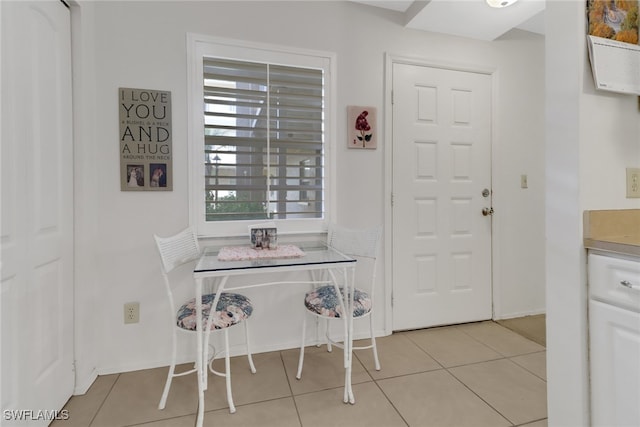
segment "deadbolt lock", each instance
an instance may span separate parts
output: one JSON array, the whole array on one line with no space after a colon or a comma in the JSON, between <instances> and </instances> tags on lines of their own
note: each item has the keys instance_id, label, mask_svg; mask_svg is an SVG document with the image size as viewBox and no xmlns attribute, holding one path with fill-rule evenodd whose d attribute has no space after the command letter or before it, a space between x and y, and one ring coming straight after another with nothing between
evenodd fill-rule
<instances>
[{"instance_id":1,"label":"deadbolt lock","mask_svg":"<svg viewBox=\"0 0 640 427\"><path fill-rule=\"evenodd\" d=\"M491 193L489 189L485 188L482 192L482 196L486 198L490 196Z\"/></svg>"}]
</instances>

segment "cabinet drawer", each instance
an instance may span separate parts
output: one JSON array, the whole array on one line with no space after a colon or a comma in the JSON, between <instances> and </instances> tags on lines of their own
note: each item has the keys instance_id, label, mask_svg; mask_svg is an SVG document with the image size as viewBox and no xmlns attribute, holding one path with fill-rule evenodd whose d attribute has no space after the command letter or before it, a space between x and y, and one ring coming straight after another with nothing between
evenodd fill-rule
<instances>
[{"instance_id":1,"label":"cabinet drawer","mask_svg":"<svg viewBox=\"0 0 640 427\"><path fill-rule=\"evenodd\" d=\"M636 261L591 253L588 257L588 267L589 293L591 298L623 307L640 313L640 258Z\"/></svg>"}]
</instances>

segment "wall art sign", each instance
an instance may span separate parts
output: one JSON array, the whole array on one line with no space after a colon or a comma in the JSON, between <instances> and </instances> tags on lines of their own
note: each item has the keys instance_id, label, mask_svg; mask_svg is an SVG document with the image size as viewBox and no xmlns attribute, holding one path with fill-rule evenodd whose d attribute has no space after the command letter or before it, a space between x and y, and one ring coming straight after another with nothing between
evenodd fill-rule
<instances>
[{"instance_id":1,"label":"wall art sign","mask_svg":"<svg viewBox=\"0 0 640 427\"><path fill-rule=\"evenodd\" d=\"M347 109L348 143L348 148L373 149L377 148L377 116L375 107L348 106Z\"/></svg>"},{"instance_id":2,"label":"wall art sign","mask_svg":"<svg viewBox=\"0 0 640 427\"><path fill-rule=\"evenodd\" d=\"M172 173L172 127L171 92L156 90L125 88L119 88L118 100L119 106L119 138L121 191L169 191L173 190Z\"/></svg>"}]
</instances>

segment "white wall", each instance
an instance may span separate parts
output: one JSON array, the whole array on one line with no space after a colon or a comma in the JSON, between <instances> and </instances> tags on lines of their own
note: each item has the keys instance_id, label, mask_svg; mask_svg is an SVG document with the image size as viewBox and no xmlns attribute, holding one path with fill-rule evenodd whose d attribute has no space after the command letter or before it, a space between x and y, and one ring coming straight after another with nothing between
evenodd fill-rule
<instances>
[{"instance_id":1,"label":"white wall","mask_svg":"<svg viewBox=\"0 0 640 427\"><path fill-rule=\"evenodd\" d=\"M545 309L544 278L545 271L544 254L544 102L544 37L513 31L491 43L500 53L496 127L494 134L494 161L493 185L495 214L493 235L494 255L494 318L504 318L543 313ZM527 175L528 189L521 189L521 177Z\"/></svg>"},{"instance_id":2,"label":"white wall","mask_svg":"<svg viewBox=\"0 0 640 427\"><path fill-rule=\"evenodd\" d=\"M547 185L546 208L547 367L548 413L550 426L589 426L588 385L587 300L586 253L583 247L582 214L586 209L613 209L640 208L640 200L625 199L625 167L640 164L640 114L637 97L595 91L586 49L584 2L566 1L548 1L545 15L547 28L546 39L546 181Z\"/></svg>"},{"instance_id":3,"label":"white wall","mask_svg":"<svg viewBox=\"0 0 640 427\"><path fill-rule=\"evenodd\" d=\"M640 199L626 198L626 167L640 167L640 135L637 124L640 123L640 107L638 96L617 94L608 92L596 91L587 59L585 63L585 82L581 100L581 116L585 118L585 127L582 131L585 137L581 146L581 168L582 208L586 210L599 209L634 209L640 207Z\"/></svg>"},{"instance_id":4,"label":"white wall","mask_svg":"<svg viewBox=\"0 0 640 427\"><path fill-rule=\"evenodd\" d=\"M543 109L544 39L519 30L491 43L403 29L401 14L347 2L100 2L86 1L74 9L76 72L76 199L77 206L76 337L78 380L77 391L81 392L97 373L115 372L166 365L169 354L165 325L166 306L152 234L169 235L188 225L186 32L337 52L337 221L347 225L368 225L384 223L384 172L385 140L376 151L349 151L340 136L345 134L346 105L377 105L380 115L384 114L384 53L389 53L451 63L494 67L497 71L494 148L495 240L495 293L497 318L544 312L543 205L544 184ZM120 192L119 175L117 87L158 89L172 91L174 192ZM273 311L263 314L265 322L254 322L253 344L255 349L284 348L297 345L300 296L290 290L257 293L253 299ZM123 325L123 303L140 301L141 323ZM528 173L530 189L519 189L520 174ZM383 332L383 317L378 318L378 331ZM279 315L292 308L286 319ZM386 274L381 269L379 287ZM189 272L182 274L188 283Z\"/></svg>"}]
</instances>

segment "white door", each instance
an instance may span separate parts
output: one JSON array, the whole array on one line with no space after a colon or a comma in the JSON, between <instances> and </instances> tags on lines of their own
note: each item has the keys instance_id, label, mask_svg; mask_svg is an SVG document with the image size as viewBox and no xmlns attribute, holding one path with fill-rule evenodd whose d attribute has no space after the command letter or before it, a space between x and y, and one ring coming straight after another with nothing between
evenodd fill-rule
<instances>
[{"instance_id":1,"label":"white door","mask_svg":"<svg viewBox=\"0 0 640 427\"><path fill-rule=\"evenodd\" d=\"M399 330L490 319L492 314L491 271L491 215L483 215L482 209L491 207L491 108L492 78L488 74L460 71L409 64L395 63L393 67L393 141L393 196L392 219L393 330Z\"/></svg>"},{"instance_id":2,"label":"white door","mask_svg":"<svg viewBox=\"0 0 640 427\"><path fill-rule=\"evenodd\" d=\"M74 388L73 355L73 208L70 13L61 1L0 1L2 54L1 105L2 128L1 174L2 194L1 217L1 344L1 402L3 411L2 425L47 425L70 397Z\"/></svg>"}]
</instances>

